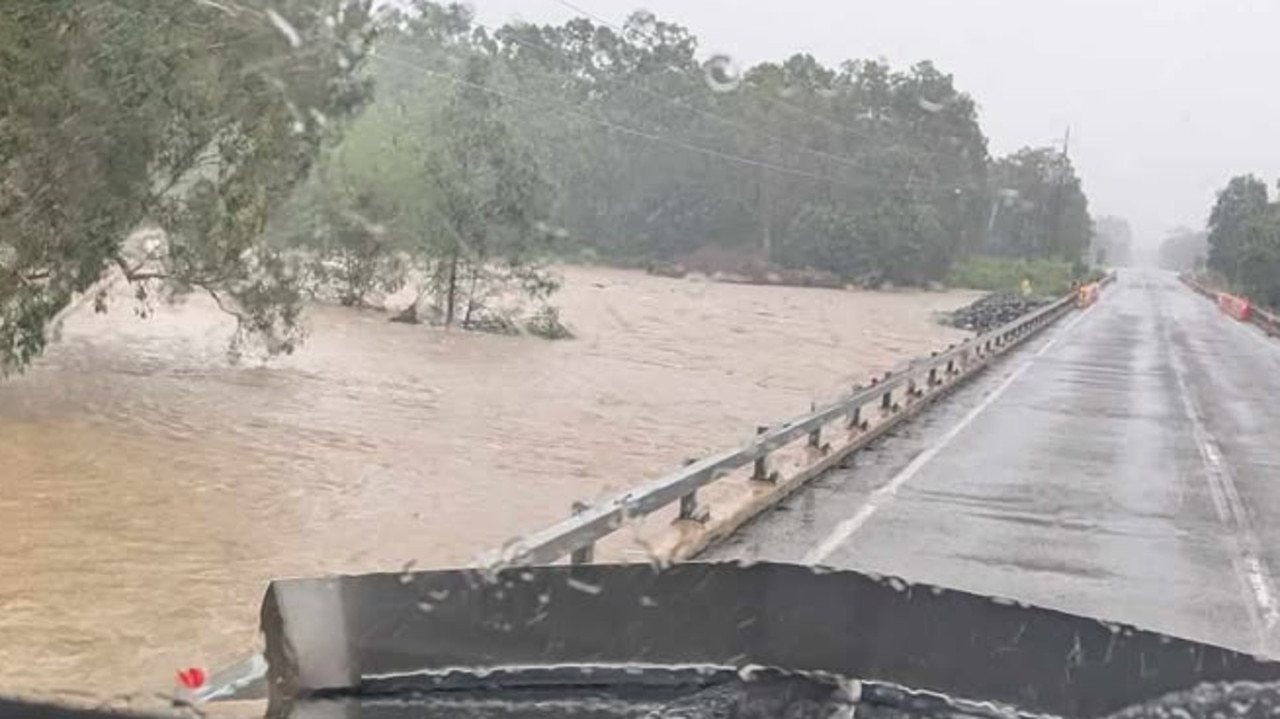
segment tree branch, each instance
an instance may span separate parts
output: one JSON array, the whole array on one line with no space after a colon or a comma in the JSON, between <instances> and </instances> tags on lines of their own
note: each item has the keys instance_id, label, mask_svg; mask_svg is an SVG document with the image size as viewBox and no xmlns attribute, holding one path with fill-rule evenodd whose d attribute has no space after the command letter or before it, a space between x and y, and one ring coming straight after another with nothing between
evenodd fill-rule
<instances>
[{"instance_id":1,"label":"tree branch","mask_svg":"<svg viewBox=\"0 0 1280 719\"><path fill-rule=\"evenodd\" d=\"M166 272L142 271L143 263L135 267L130 267L123 257L116 255L113 259L118 268L121 270L126 280L130 282L138 282L150 280L165 280L172 279L172 275Z\"/></svg>"}]
</instances>

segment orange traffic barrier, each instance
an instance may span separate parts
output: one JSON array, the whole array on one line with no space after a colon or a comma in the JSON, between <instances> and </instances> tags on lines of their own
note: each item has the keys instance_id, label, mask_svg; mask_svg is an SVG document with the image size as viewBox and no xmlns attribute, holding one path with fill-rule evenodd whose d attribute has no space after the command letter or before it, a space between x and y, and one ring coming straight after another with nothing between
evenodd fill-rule
<instances>
[{"instance_id":1,"label":"orange traffic barrier","mask_svg":"<svg viewBox=\"0 0 1280 719\"><path fill-rule=\"evenodd\" d=\"M1077 291L1077 307L1084 308L1096 302L1100 291L1100 285L1096 282L1081 286Z\"/></svg>"},{"instance_id":2,"label":"orange traffic barrier","mask_svg":"<svg viewBox=\"0 0 1280 719\"><path fill-rule=\"evenodd\" d=\"M1239 321L1249 321L1251 313L1251 304L1247 298L1240 297L1225 293L1219 293L1217 297L1218 306L1227 315Z\"/></svg>"}]
</instances>

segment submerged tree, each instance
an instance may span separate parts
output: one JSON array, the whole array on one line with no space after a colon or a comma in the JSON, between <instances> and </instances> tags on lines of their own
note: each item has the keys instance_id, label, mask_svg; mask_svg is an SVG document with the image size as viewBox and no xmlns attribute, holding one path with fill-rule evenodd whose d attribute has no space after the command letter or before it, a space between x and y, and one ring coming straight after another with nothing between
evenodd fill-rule
<instances>
[{"instance_id":1,"label":"submerged tree","mask_svg":"<svg viewBox=\"0 0 1280 719\"><path fill-rule=\"evenodd\" d=\"M521 146L500 114L502 102L488 87L489 60L479 56L467 57L464 75L439 115L440 140L424 160L424 172L432 191L429 196L435 211L432 216L441 229L434 251L433 291L447 327L458 320L465 326L474 322L487 297L513 282L536 299L544 299L556 286L537 269L536 241L541 238L549 205L549 189L530 153Z\"/></svg>"}]
</instances>

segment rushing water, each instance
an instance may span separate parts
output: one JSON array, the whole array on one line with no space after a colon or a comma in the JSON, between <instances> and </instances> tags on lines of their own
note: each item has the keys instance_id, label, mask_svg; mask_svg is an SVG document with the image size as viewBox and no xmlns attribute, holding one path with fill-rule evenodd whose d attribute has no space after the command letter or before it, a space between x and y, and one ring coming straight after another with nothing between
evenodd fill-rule
<instances>
[{"instance_id":1,"label":"rushing water","mask_svg":"<svg viewBox=\"0 0 1280 719\"><path fill-rule=\"evenodd\" d=\"M36 368L0 386L0 693L67 690L96 695L168 688L178 666L222 664L255 645L256 609L267 580L278 576L395 569L412 560L420 566L459 564L523 531L542 527L565 516L572 501L606 495L745 437L757 423L789 417L897 360L954 341L961 334L935 325L931 315L973 299L970 293L866 293L731 285L652 277L626 271L569 269L559 305L579 339L563 342L469 334L387 323L385 314L322 307L311 312L312 338L297 355L265 366L229 366L224 359L229 320L197 300L139 321L123 301L107 317L80 312L68 319L60 342Z\"/></svg>"}]
</instances>

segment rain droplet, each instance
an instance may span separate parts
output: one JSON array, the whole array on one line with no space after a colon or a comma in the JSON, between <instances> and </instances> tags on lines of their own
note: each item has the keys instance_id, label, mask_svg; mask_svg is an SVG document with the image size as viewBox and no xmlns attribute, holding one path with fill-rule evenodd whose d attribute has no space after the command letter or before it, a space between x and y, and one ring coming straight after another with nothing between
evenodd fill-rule
<instances>
[{"instance_id":1,"label":"rain droplet","mask_svg":"<svg viewBox=\"0 0 1280 719\"><path fill-rule=\"evenodd\" d=\"M658 606L657 601L650 597L646 595L642 595L639 600L639 604L644 607L654 607Z\"/></svg>"},{"instance_id":2,"label":"rain droplet","mask_svg":"<svg viewBox=\"0 0 1280 719\"><path fill-rule=\"evenodd\" d=\"M920 108L930 113L938 113L945 109L945 104L934 102L922 97L917 99L917 102Z\"/></svg>"},{"instance_id":3,"label":"rain droplet","mask_svg":"<svg viewBox=\"0 0 1280 719\"><path fill-rule=\"evenodd\" d=\"M299 47L301 43L301 37L295 28L286 20L273 9L267 8L265 13L270 21L276 28L286 39L292 47Z\"/></svg>"},{"instance_id":4,"label":"rain droplet","mask_svg":"<svg viewBox=\"0 0 1280 719\"><path fill-rule=\"evenodd\" d=\"M600 585L593 584L572 578L568 578L567 581L568 586L574 589L588 594L595 595L599 594L603 590Z\"/></svg>"},{"instance_id":5,"label":"rain droplet","mask_svg":"<svg viewBox=\"0 0 1280 719\"><path fill-rule=\"evenodd\" d=\"M710 57L704 64L704 71L709 87L716 92L730 92L737 89L741 82L741 75L740 71L730 56L723 54L717 54Z\"/></svg>"},{"instance_id":6,"label":"rain droplet","mask_svg":"<svg viewBox=\"0 0 1280 719\"><path fill-rule=\"evenodd\" d=\"M301 134L305 132L306 128L304 123L300 121L294 121L292 127L293 131L297 134Z\"/></svg>"},{"instance_id":7,"label":"rain droplet","mask_svg":"<svg viewBox=\"0 0 1280 719\"><path fill-rule=\"evenodd\" d=\"M416 565L416 561L410 559L402 568L402 572L399 578L400 584L410 584L413 580L413 571Z\"/></svg>"},{"instance_id":8,"label":"rain droplet","mask_svg":"<svg viewBox=\"0 0 1280 719\"><path fill-rule=\"evenodd\" d=\"M434 605L428 602L424 601L420 601L416 605L419 611L426 613L431 613L434 609Z\"/></svg>"}]
</instances>

